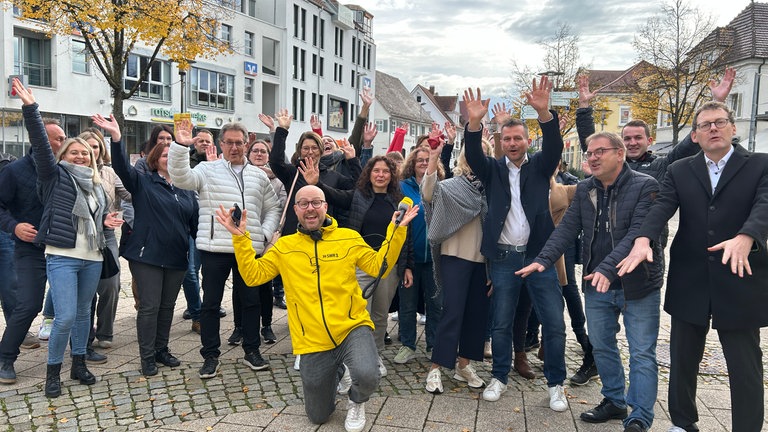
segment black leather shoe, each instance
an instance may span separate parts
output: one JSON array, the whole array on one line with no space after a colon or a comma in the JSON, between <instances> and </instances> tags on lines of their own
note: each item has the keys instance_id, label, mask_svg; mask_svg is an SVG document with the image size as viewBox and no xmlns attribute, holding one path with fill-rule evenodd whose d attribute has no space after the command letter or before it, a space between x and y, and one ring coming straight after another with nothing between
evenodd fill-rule
<instances>
[{"instance_id":1,"label":"black leather shoe","mask_svg":"<svg viewBox=\"0 0 768 432\"><path fill-rule=\"evenodd\" d=\"M595 363L591 362L590 364L583 364L579 369L570 379L571 384L579 386L587 384L590 380L598 378L598 372Z\"/></svg>"},{"instance_id":2,"label":"black leather shoe","mask_svg":"<svg viewBox=\"0 0 768 432\"><path fill-rule=\"evenodd\" d=\"M181 362L175 357L166 349L164 350L157 351L155 357L155 361L169 367L176 367L180 366Z\"/></svg>"},{"instance_id":3,"label":"black leather shoe","mask_svg":"<svg viewBox=\"0 0 768 432\"><path fill-rule=\"evenodd\" d=\"M612 419L624 419L628 416L627 408L619 408L607 399L604 398L599 405L592 409L585 412L580 415L581 420L591 423L603 423Z\"/></svg>"},{"instance_id":4,"label":"black leather shoe","mask_svg":"<svg viewBox=\"0 0 768 432\"><path fill-rule=\"evenodd\" d=\"M275 308L276 307L285 310L287 309L287 306L283 298L279 298L275 297L274 300L273 304Z\"/></svg>"},{"instance_id":5,"label":"black leather shoe","mask_svg":"<svg viewBox=\"0 0 768 432\"><path fill-rule=\"evenodd\" d=\"M182 317L183 317L184 320L188 320L192 318L190 311L187 308L183 313Z\"/></svg>"},{"instance_id":6,"label":"black leather shoe","mask_svg":"<svg viewBox=\"0 0 768 432\"><path fill-rule=\"evenodd\" d=\"M647 428L639 421L637 420L631 420L626 426L624 430L624 432L647 432Z\"/></svg>"},{"instance_id":7,"label":"black leather shoe","mask_svg":"<svg viewBox=\"0 0 768 432\"><path fill-rule=\"evenodd\" d=\"M61 388L60 377L61 363L52 365L50 364L47 365L45 386L44 388L45 396L51 398L59 397L61 394Z\"/></svg>"},{"instance_id":8,"label":"black leather shoe","mask_svg":"<svg viewBox=\"0 0 768 432\"><path fill-rule=\"evenodd\" d=\"M148 359L141 359L141 372L145 377L154 376L158 374L158 368L155 359L150 358Z\"/></svg>"},{"instance_id":9,"label":"black leather shoe","mask_svg":"<svg viewBox=\"0 0 768 432\"><path fill-rule=\"evenodd\" d=\"M85 355L73 355L72 358L72 364L71 369L70 378L74 380L79 380L80 384L86 385L90 385L95 384L96 380L95 376L88 370L85 361Z\"/></svg>"},{"instance_id":10,"label":"black leather shoe","mask_svg":"<svg viewBox=\"0 0 768 432\"><path fill-rule=\"evenodd\" d=\"M220 308L219 311L219 317L222 318L226 317L227 313L225 309L224 308Z\"/></svg>"}]
</instances>

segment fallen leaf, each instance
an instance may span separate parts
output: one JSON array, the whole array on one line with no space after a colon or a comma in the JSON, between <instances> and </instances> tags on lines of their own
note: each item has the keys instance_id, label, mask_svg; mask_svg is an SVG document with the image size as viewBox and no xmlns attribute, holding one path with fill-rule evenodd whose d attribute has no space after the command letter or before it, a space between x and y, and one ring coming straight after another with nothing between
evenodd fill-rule
<instances>
[{"instance_id":1,"label":"fallen leaf","mask_svg":"<svg viewBox=\"0 0 768 432\"><path fill-rule=\"evenodd\" d=\"M521 408L519 407L515 407L514 406L513 411L518 413L521 412Z\"/></svg>"},{"instance_id":2,"label":"fallen leaf","mask_svg":"<svg viewBox=\"0 0 768 432\"><path fill-rule=\"evenodd\" d=\"M244 393L248 393L249 391L249 387L247 386L243 386L242 389Z\"/></svg>"},{"instance_id":3,"label":"fallen leaf","mask_svg":"<svg viewBox=\"0 0 768 432\"><path fill-rule=\"evenodd\" d=\"M61 423L66 423L68 422L68 418L65 417L60 420L58 421Z\"/></svg>"}]
</instances>

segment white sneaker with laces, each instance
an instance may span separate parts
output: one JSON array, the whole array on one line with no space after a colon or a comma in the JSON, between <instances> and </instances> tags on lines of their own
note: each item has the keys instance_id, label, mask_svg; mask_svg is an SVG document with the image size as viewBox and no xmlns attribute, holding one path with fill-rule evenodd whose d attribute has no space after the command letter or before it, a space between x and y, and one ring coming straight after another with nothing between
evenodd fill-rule
<instances>
[{"instance_id":1,"label":"white sneaker with laces","mask_svg":"<svg viewBox=\"0 0 768 432\"><path fill-rule=\"evenodd\" d=\"M363 430L366 424L365 409L365 403L356 403L350 400L348 401L348 409L346 419L344 425L347 432L359 432Z\"/></svg>"},{"instance_id":2,"label":"white sneaker with laces","mask_svg":"<svg viewBox=\"0 0 768 432\"><path fill-rule=\"evenodd\" d=\"M491 402L498 401L503 393L507 391L507 385L502 383L497 378L492 378L490 383L483 392L483 399Z\"/></svg>"},{"instance_id":3,"label":"white sneaker with laces","mask_svg":"<svg viewBox=\"0 0 768 432\"><path fill-rule=\"evenodd\" d=\"M406 346L402 346L394 358L393 361L398 364L405 364L416 356L416 351Z\"/></svg>"},{"instance_id":4,"label":"white sneaker with laces","mask_svg":"<svg viewBox=\"0 0 768 432\"><path fill-rule=\"evenodd\" d=\"M386 367L383 362L382 358L379 356L378 362L378 366L380 374L380 377L384 377L387 376L388 372Z\"/></svg>"},{"instance_id":5,"label":"white sneaker with laces","mask_svg":"<svg viewBox=\"0 0 768 432\"><path fill-rule=\"evenodd\" d=\"M427 376L426 383L426 390L431 393L435 394L439 394L443 393L443 387L442 382L441 373L439 368L435 368L430 370Z\"/></svg>"},{"instance_id":6,"label":"white sneaker with laces","mask_svg":"<svg viewBox=\"0 0 768 432\"><path fill-rule=\"evenodd\" d=\"M453 378L459 381L466 382L468 383L469 387L477 389L481 388L486 385L483 380L477 375L476 371L471 364L467 364L463 369L457 363L455 369L455 373Z\"/></svg>"},{"instance_id":7,"label":"white sneaker with laces","mask_svg":"<svg viewBox=\"0 0 768 432\"><path fill-rule=\"evenodd\" d=\"M550 408L555 411L560 412L566 411L568 408L568 402L562 385L557 385L548 389L550 400Z\"/></svg>"},{"instance_id":8,"label":"white sneaker with laces","mask_svg":"<svg viewBox=\"0 0 768 432\"><path fill-rule=\"evenodd\" d=\"M348 394L352 384L352 380L349 371L345 364L344 369L344 373L337 386L337 393L343 395Z\"/></svg>"},{"instance_id":9,"label":"white sneaker with laces","mask_svg":"<svg viewBox=\"0 0 768 432\"><path fill-rule=\"evenodd\" d=\"M53 318L44 318L41 323L40 328L38 334L38 339L43 340L48 340L50 336L53 324Z\"/></svg>"},{"instance_id":10,"label":"white sneaker with laces","mask_svg":"<svg viewBox=\"0 0 768 432\"><path fill-rule=\"evenodd\" d=\"M299 371L300 369L300 365L301 355L297 355L294 362L293 369Z\"/></svg>"}]
</instances>

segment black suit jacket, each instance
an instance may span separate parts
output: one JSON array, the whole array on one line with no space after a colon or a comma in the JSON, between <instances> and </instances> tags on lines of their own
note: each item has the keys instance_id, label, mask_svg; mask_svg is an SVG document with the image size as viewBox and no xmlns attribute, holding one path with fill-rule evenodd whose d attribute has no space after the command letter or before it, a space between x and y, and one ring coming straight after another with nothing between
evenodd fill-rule
<instances>
[{"instance_id":1,"label":"black suit jacket","mask_svg":"<svg viewBox=\"0 0 768 432\"><path fill-rule=\"evenodd\" d=\"M665 305L665 310L676 319L699 325L708 325L711 315L713 328L722 329L748 329L768 326L768 253L765 248L768 235L768 154L750 153L737 144L723 171L713 195L703 152L676 162L669 167L659 196L652 207L641 228L639 236L656 239L667 221L679 207L680 213L679 227L671 246ZM755 240L749 259L753 275L741 278L730 272L730 263L726 266L721 263L722 251L708 252L706 248L732 238L738 234L747 234Z\"/></svg>"}]
</instances>

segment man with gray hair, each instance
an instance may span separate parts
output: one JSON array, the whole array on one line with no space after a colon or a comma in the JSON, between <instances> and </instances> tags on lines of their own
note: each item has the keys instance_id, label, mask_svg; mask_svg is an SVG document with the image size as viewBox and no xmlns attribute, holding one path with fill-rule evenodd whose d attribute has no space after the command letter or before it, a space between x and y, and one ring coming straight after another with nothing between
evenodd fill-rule
<instances>
[{"instance_id":1,"label":"man with gray hair","mask_svg":"<svg viewBox=\"0 0 768 432\"><path fill-rule=\"evenodd\" d=\"M248 130L241 123L229 123L222 126L219 143L223 158L214 161L198 164L194 169L190 167L189 150L184 146L194 145L196 139L187 131L180 131L176 137L178 143L171 144L168 157L168 171L174 186L197 191L199 196L199 220L196 245L201 255L203 299L200 316L201 339L202 347L200 351L205 361L199 372L200 378L206 379L215 377L220 367L220 321L219 310L223 295L225 282L232 271L234 295L238 297L242 305L242 346L245 353L243 363L254 370L263 370L270 367L260 354L260 312L259 289L251 289L245 285L238 269L230 234L214 220L215 210L221 205L228 207L235 205L249 212L248 229L254 249L258 255L262 254L278 225L280 216L280 206L269 179L261 169L247 163L245 148L248 138Z\"/></svg>"},{"instance_id":2,"label":"man with gray hair","mask_svg":"<svg viewBox=\"0 0 768 432\"><path fill-rule=\"evenodd\" d=\"M616 266L629 252L633 240L659 189L658 182L651 176L632 170L625 160L626 149L621 137L614 133L605 132L591 135L587 140L587 150L584 155L593 174L591 178L578 184L573 202L534 261L515 274L525 277L535 272L541 272L553 265L583 230L583 250L585 307L589 334L596 366L603 384L602 393L604 398L599 405L581 414L581 420L592 423L601 423L613 419L624 419L624 432L646 432L653 422L658 380L658 372L655 354L659 328L660 304L660 289L662 285L661 257L662 249L658 244L653 251L655 261L646 264L645 270L629 277L619 277ZM619 330L618 314L623 314L630 355L629 387L625 397L625 376L616 336ZM633 408L628 416L628 406Z\"/></svg>"}]
</instances>

